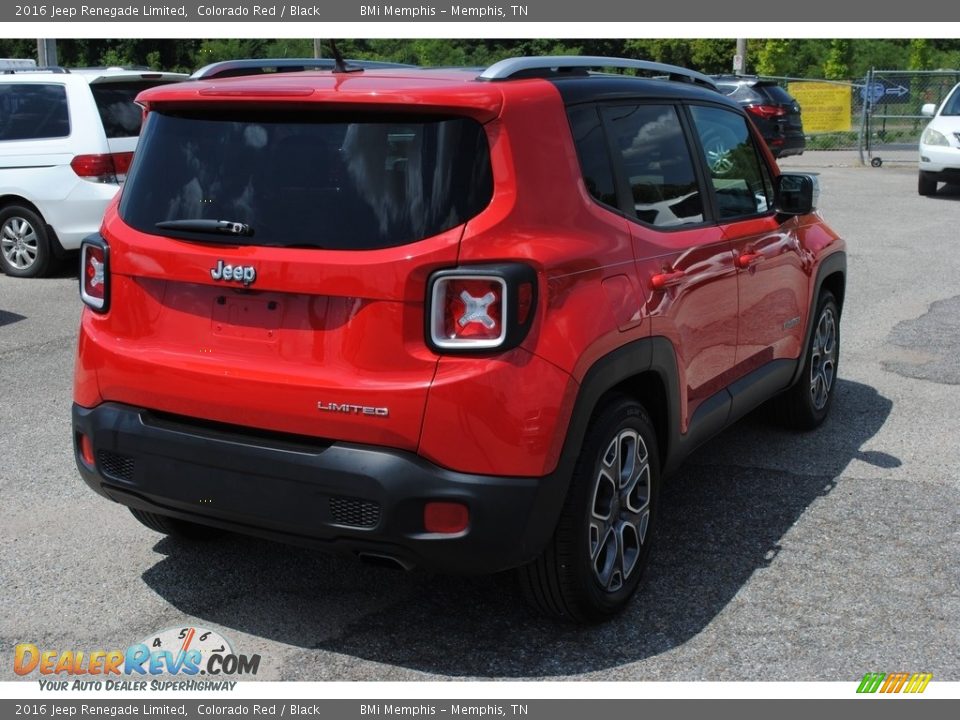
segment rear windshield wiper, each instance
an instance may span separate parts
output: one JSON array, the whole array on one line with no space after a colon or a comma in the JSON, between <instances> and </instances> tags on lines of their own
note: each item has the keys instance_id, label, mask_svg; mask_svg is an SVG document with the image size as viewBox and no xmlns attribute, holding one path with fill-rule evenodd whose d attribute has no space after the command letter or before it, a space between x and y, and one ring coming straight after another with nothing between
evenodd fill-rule
<instances>
[{"instance_id":1,"label":"rear windshield wiper","mask_svg":"<svg viewBox=\"0 0 960 720\"><path fill-rule=\"evenodd\" d=\"M254 232L252 227L245 223L224 220L198 219L189 219L162 221L155 224L156 228L163 230L231 235L236 236L253 236Z\"/></svg>"}]
</instances>

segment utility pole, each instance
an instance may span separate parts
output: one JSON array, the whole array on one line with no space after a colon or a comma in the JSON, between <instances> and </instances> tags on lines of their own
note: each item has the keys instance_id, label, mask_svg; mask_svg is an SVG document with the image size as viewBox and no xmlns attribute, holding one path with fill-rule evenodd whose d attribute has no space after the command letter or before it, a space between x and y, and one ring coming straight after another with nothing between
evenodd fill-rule
<instances>
[{"instance_id":1,"label":"utility pole","mask_svg":"<svg viewBox=\"0 0 960 720\"><path fill-rule=\"evenodd\" d=\"M747 40L744 38L738 38L736 41L736 52L733 59L733 73L736 75L740 75L745 74L746 67L747 45Z\"/></svg>"},{"instance_id":2,"label":"utility pole","mask_svg":"<svg viewBox=\"0 0 960 720\"><path fill-rule=\"evenodd\" d=\"M320 39L313 39L313 44L314 58L322 58L323 56L322 44Z\"/></svg>"},{"instance_id":3,"label":"utility pole","mask_svg":"<svg viewBox=\"0 0 960 720\"><path fill-rule=\"evenodd\" d=\"M52 67L58 64L57 52L55 39L38 39L37 44L38 66L43 67Z\"/></svg>"}]
</instances>

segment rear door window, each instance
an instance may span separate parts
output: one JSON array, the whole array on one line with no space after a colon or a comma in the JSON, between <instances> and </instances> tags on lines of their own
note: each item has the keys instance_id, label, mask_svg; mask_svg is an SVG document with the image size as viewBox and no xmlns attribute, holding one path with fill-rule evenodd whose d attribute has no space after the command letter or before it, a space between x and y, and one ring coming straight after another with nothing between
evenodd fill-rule
<instances>
[{"instance_id":1,"label":"rear door window","mask_svg":"<svg viewBox=\"0 0 960 720\"><path fill-rule=\"evenodd\" d=\"M65 86L57 84L25 83L0 83L0 141L41 139L67 137L70 133L70 126Z\"/></svg>"},{"instance_id":2,"label":"rear door window","mask_svg":"<svg viewBox=\"0 0 960 720\"><path fill-rule=\"evenodd\" d=\"M672 227L700 223L704 221L702 198L689 148L675 107L660 105L628 105L604 108L604 116L611 131L614 146L619 153L619 162L628 183L635 215L641 222L658 227Z\"/></svg>"},{"instance_id":3,"label":"rear door window","mask_svg":"<svg viewBox=\"0 0 960 720\"><path fill-rule=\"evenodd\" d=\"M316 112L250 112L226 116L202 112L181 114L152 113L143 134L123 194L119 214L135 229L200 241L360 250L396 246L424 239L462 224L488 206L493 190L488 143L482 125L466 117L443 117L323 114ZM157 229L157 223L182 220L224 220L249 225L251 235L243 237Z\"/></svg>"},{"instance_id":4,"label":"rear door window","mask_svg":"<svg viewBox=\"0 0 960 720\"><path fill-rule=\"evenodd\" d=\"M616 189L608 146L598 112L597 108L591 105L572 108L568 112L574 142L577 152L585 185L591 196L601 203L613 208L617 207Z\"/></svg>"},{"instance_id":5,"label":"rear door window","mask_svg":"<svg viewBox=\"0 0 960 720\"><path fill-rule=\"evenodd\" d=\"M761 159L744 117L736 113L720 108L693 105L690 109L702 148L705 163L709 172L716 199L719 218L725 220L746 217L771 212L773 208L773 185L770 172Z\"/></svg>"}]
</instances>

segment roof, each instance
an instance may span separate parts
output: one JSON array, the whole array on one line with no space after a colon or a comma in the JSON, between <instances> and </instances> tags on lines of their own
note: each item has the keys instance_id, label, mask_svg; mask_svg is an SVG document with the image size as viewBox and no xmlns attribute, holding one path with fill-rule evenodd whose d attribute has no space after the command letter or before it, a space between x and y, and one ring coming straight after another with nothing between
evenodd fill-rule
<instances>
[{"instance_id":1,"label":"roof","mask_svg":"<svg viewBox=\"0 0 960 720\"><path fill-rule=\"evenodd\" d=\"M322 70L296 68L293 72L275 71L263 73L257 69L257 62L273 68L277 60L231 61L230 66L249 68L249 74L228 77L218 76L155 88L142 92L137 100L148 106L199 102L276 103L341 103L345 105L368 105L417 106L424 109L461 109L482 122L498 116L506 96L530 91L532 82L543 88L545 83L554 84L566 104L622 98L679 98L719 102L737 107L701 81L701 74L661 64L606 58L515 58L498 63L483 71L473 68L366 67L362 72L340 73ZM669 79L588 72L602 62L609 62L613 67L638 68L666 73Z\"/></svg>"}]
</instances>

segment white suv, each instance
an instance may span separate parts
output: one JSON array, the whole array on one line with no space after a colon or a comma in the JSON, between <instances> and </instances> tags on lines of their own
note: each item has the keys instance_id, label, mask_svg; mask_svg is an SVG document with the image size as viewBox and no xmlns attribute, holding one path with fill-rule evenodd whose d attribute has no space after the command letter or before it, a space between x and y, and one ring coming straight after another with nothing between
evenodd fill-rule
<instances>
[{"instance_id":1,"label":"white suv","mask_svg":"<svg viewBox=\"0 0 960 720\"><path fill-rule=\"evenodd\" d=\"M922 114L933 118L922 133L919 148L919 169L918 190L920 195L927 196L936 195L938 182L960 183L960 82L950 92L938 109L935 104L925 104L921 110Z\"/></svg>"},{"instance_id":2,"label":"white suv","mask_svg":"<svg viewBox=\"0 0 960 720\"><path fill-rule=\"evenodd\" d=\"M82 239L98 230L106 206L116 194L124 178L138 140L142 114L134 99L141 90L161 84L186 80L185 74L109 68L74 69L24 67L23 61L0 61L0 268L10 276L31 277L41 275L50 267L52 259L79 248Z\"/></svg>"}]
</instances>

